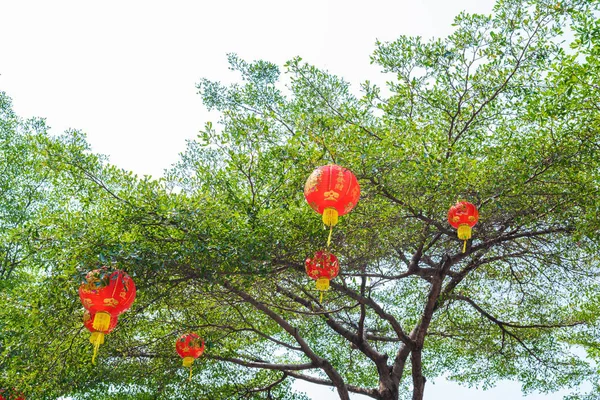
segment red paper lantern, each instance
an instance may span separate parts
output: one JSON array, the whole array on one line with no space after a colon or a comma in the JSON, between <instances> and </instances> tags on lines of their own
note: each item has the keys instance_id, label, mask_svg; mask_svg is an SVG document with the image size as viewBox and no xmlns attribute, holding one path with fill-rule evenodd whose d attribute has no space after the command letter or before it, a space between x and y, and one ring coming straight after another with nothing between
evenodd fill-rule
<instances>
[{"instance_id":1,"label":"red paper lantern","mask_svg":"<svg viewBox=\"0 0 600 400\"><path fill-rule=\"evenodd\" d=\"M94 315L93 320L93 328L98 331L103 332L108 330L111 324L111 316L115 317L130 308L136 296L136 288L134 282L125 272L104 266L88 273L85 281L79 286L79 296L84 307Z\"/></svg>"},{"instance_id":2,"label":"red paper lantern","mask_svg":"<svg viewBox=\"0 0 600 400\"><path fill-rule=\"evenodd\" d=\"M455 205L450 208L448 214L448 221L450 225L457 229L457 235L459 239L464 241L463 250L463 254L466 250L466 242L471 238L472 232L472 227L477 223L479 216L477 208L472 203L465 201L458 201Z\"/></svg>"},{"instance_id":3,"label":"red paper lantern","mask_svg":"<svg viewBox=\"0 0 600 400\"><path fill-rule=\"evenodd\" d=\"M305 183L304 194L309 206L321 215L325 225L331 228L336 225L338 221L338 217L346 214L354 208L358 202L360 197L360 186L354 174L349 170L338 165L330 164L331 165L321 166L314 170ZM329 246L331 235L331 229L328 241Z\"/></svg>"},{"instance_id":4,"label":"red paper lantern","mask_svg":"<svg viewBox=\"0 0 600 400\"><path fill-rule=\"evenodd\" d=\"M95 360L98 352L99 346L104 343L104 336L109 333L113 331L116 326L118 322L118 316L112 316L110 320L110 324L107 330L101 331L94 329L93 324L94 316L95 315L86 310L83 317L84 326L91 332L90 341L94 346L94 351L92 361L93 364L95 364Z\"/></svg>"},{"instance_id":5,"label":"red paper lantern","mask_svg":"<svg viewBox=\"0 0 600 400\"><path fill-rule=\"evenodd\" d=\"M322 301L322 297L323 291L329 290L329 281L337 276L340 270L339 261L335 255L326 250L321 250L316 252L313 258L307 258L305 262L305 269L308 276L316 281L316 289L321 292L320 301Z\"/></svg>"},{"instance_id":6,"label":"red paper lantern","mask_svg":"<svg viewBox=\"0 0 600 400\"><path fill-rule=\"evenodd\" d=\"M190 380L192 375L192 365L195 360L203 354L205 347L204 341L195 333L186 333L179 337L176 342L176 350L179 355L183 358L183 366L190 368Z\"/></svg>"}]
</instances>

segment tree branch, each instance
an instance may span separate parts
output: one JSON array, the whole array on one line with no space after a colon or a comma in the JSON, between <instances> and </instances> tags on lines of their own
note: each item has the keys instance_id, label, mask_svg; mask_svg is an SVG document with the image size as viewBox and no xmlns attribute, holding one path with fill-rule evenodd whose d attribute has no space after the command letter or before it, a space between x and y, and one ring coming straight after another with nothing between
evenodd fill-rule
<instances>
[{"instance_id":1,"label":"tree branch","mask_svg":"<svg viewBox=\"0 0 600 400\"><path fill-rule=\"evenodd\" d=\"M360 303L365 305L372 309L379 316L390 324L400 340L407 345L412 345L412 341L404 332L398 321L390 314L384 311L382 307L369 297L364 297L344 285L340 285L339 283L332 281L330 284L333 288L347 295Z\"/></svg>"},{"instance_id":2,"label":"tree branch","mask_svg":"<svg viewBox=\"0 0 600 400\"><path fill-rule=\"evenodd\" d=\"M326 380L302 374L295 372L287 372L288 375L297 379L300 379L311 383L328 386L335 386L333 382ZM355 386L351 385L347 385L348 391L353 393L360 394L371 397L377 399L381 398L377 390L373 389L368 389Z\"/></svg>"},{"instance_id":3,"label":"tree branch","mask_svg":"<svg viewBox=\"0 0 600 400\"><path fill-rule=\"evenodd\" d=\"M206 354L205 357L210 359L214 359L220 361L228 362L243 366L245 367L274 370L285 371L297 371L318 368L314 363L294 364L277 364L259 361L248 361L237 358L231 357L223 357L218 355L212 354Z\"/></svg>"},{"instance_id":4,"label":"tree branch","mask_svg":"<svg viewBox=\"0 0 600 400\"><path fill-rule=\"evenodd\" d=\"M314 364L323 370L335 385L338 390L341 400L350 400L346 384L341 376L329 361L317 355L299 333L297 328L286 321L279 315L251 296L247 293L233 286L228 281L224 281L223 286L268 316L296 340L304 353Z\"/></svg>"}]
</instances>

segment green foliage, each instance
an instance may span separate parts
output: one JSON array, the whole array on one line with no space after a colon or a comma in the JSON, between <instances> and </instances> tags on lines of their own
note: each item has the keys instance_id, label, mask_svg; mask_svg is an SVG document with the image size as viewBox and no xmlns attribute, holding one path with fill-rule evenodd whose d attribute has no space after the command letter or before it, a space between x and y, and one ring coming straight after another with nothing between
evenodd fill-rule
<instances>
[{"instance_id":1,"label":"green foliage","mask_svg":"<svg viewBox=\"0 0 600 400\"><path fill-rule=\"evenodd\" d=\"M240 73L240 82L227 86L205 79L197 87L206 107L220 112L219 125L208 123L163 180L141 178L106 164L103 158L91 153L83 135L75 130L55 139L47 135L42 120L23 121L15 116L5 95L0 96L2 151L0 246L4 260L0 266L0 387L17 387L34 398L197 398L302 399L290 386L295 378L336 387L342 399L351 391L379 399L422 398L424 379L445 376L468 385L489 387L502 378L521 381L524 391L550 392L591 382L597 396L599 348L598 317L600 144L600 30L596 16L598 2L499 1L492 16L461 13L450 37L430 40L404 36L391 43L377 43L372 59L389 79L385 89L365 81L359 95L346 81L295 58L281 68L265 61L248 62L230 54L231 69ZM315 167L332 162L348 167L358 176L362 192L360 204L335 227L332 251L341 259L342 271L322 304L302 269L305 258L324 246L328 232L302 198L304 181ZM91 349L80 320L83 313L75 292L84 273L103 264L114 264L130 273L138 285L138 299L101 348L97 367L90 364ZM478 205L481 217L465 255L446 219L447 209L463 197ZM196 362L191 383L174 350L174 340L185 331L196 331L207 340L206 354ZM567 27L576 35L569 49L559 42Z\"/></svg>"}]
</instances>

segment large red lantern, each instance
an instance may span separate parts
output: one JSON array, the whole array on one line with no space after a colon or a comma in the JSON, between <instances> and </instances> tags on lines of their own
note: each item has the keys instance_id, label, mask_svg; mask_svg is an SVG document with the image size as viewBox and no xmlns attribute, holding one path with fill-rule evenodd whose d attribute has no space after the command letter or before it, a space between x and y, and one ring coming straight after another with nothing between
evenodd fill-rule
<instances>
[{"instance_id":1,"label":"large red lantern","mask_svg":"<svg viewBox=\"0 0 600 400\"><path fill-rule=\"evenodd\" d=\"M79 286L79 296L84 307L94 315L93 320L93 327L96 331L103 332L108 330L111 324L111 316L115 317L130 308L136 296L136 288L134 282L125 272L104 266L88 273L85 281Z\"/></svg>"},{"instance_id":2,"label":"large red lantern","mask_svg":"<svg viewBox=\"0 0 600 400\"><path fill-rule=\"evenodd\" d=\"M83 317L84 326L91 332L90 341L94 346L94 351L92 361L93 364L95 364L95 360L98 352L99 346L104 343L104 336L108 334L114 330L118 322L118 316L111 316L109 328L103 331L97 330L93 327L94 314L93 314L86 310Z\"/></svg>"},{"instance_id":3,"label":"large red lantern","mask_svg":"<svg viewBox=\"0 0 600 400\"><path fill-rule=\"evenodd\" d=\"M190 380L192 375L192 365L195 360L203 354L205 347L204 341L195 333L186 333L179 337L176 342L176 350L179 355L183 358L183 366L190 368Z\"/></svg>"},{"instance_id":4,"label":"large red lantern","mask_svg":"<svg viewBox=\"0 0 600 400\"><path fill-rule=\"evenodd\" d=\"M358 202L360 197L360 187L354 174L349 170L338 165L330 164L331 165L321 166L314 170L305 183L304 194L309 206L322 215L323 223L330 228L330 232L328 240L328 245L330 244L332 227L336 225L338 221L338 217L346 214L352 210Z\"/></svg>"},{"instance_id":5,"label":"large red lantern","mask_svg":"<svg viewBox=\"0 0 600 400\"><path fill-rule=\"evenodd\" d=\"M321 292L320 297L320 301L322 301L323 292L329 289L329 281L337 276L340 270L339 262L336 256L327 250L321 250L316 252L313 258L307 258L305 262L305 269L308 276L316 281L316 289Z\"/></svg>"},{"instance_id":6,"label":"large red lantern","mask_svg":"<svg viewBox=\"0 0 600 400\"><path fill-rule=\"evenodd\" d=\"M477 223L479 216L477 208L472 203L465 201L458 201L455 205L450 208L448 214L448 221L450 225L457 229L457 235L459 239L464 241L463 250L463 254L466 250L466 245L472 234L472 227Z\"/></svg>"}]
</instances>

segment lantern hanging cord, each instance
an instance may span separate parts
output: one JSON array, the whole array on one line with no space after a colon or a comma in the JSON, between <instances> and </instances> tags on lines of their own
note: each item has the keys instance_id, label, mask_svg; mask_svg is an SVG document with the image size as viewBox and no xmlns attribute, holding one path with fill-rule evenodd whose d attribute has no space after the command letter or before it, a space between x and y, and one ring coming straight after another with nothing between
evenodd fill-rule
<instances>
[{"instance_id":1,"label":"lantern hanging cord","mask_svg":"<svg viewBox=\"0 0 600 400\"><path fill-rule=\"evenodd\" d=\"M322 303L323 297L323 293L325 292L321 291L320 290L320 294L319 303Z\"/></svg>"},{"instance_id":2,"label":"lantern hanging cord","mask_svg":"<svg viewBox=\"0 0 600 400\"><path fill-rule=\"evenodd\" d=\"M467 244L467 240L464 240L463 248L462 253L465 253L466 251Z\"/></svg>"},{"instance_id":3,"label":"lantern hanging cord","mask_svg":"<svg viewBox=\"0 0 600 400\"><path fill-rule=\"evenodd\" d=\"M334 225L330 225L330 231L328 237L327 243L327 247L329 247L331 243L332 234L333 226Z\"/></svg>"},{"instance_id":4,"label":"lantern hanging cord","mask_svg":"<svg viewBox=\"0 0 600 400\"><path fill-rule=\"evenodd\" d=\"M190 367L189 376L188 381L191 382L192 380L192 371L193 367L191 365Z\"/></svg>"}]
</instances>

